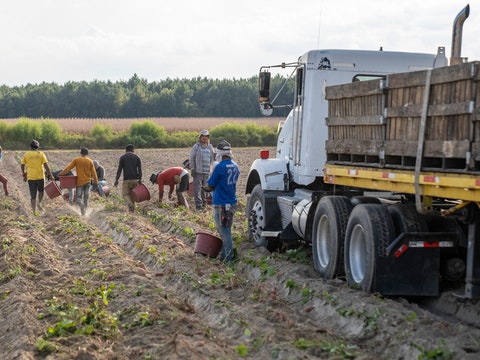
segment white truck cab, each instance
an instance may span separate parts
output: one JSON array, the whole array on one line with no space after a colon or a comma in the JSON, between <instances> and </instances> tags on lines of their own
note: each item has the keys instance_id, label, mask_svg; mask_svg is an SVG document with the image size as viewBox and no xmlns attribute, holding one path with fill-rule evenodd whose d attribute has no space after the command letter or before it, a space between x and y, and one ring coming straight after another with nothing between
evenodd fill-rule
<instances>
[{"instance_id":1,"label":"white truck cab","mask_svg":"<svg viewBox=\"0 0 480 360\"><path fill-rule=\"evenodd\" d=\"M292 183L301 186L308 186L315 183L316 179L323 178L323 168L326 161L325 142L327 138L327 127L325 121L328 109L325 93L326 86L334 85L377 78L382 81L386 74L422 70L448 65L444 47L439 47L436 54L378 51L344 50L312 50L303 55L294 63L262 67L259 75L261 84L265 86L260 92L260 107L263 114L270 115L274 112L275 104L270 103L268 86L270 75L269 69L277 67L295 67L295 93L291 111L284 122L278 135L275 159L254 161L251 168L246 192L250 193L259 180L263 190L279 190L288 191ZM289 177L287 182L285 176Z\"/></svg>"}]
</instances>

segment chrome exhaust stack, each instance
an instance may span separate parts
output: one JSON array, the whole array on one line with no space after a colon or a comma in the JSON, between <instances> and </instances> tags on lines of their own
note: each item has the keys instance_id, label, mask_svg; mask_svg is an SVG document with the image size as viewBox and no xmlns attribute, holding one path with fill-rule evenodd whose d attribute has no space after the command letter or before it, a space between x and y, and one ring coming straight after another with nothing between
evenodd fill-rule
<instances>
[{"instance_id":1,"label":"chrome exhaust stack","mask_svg":"<svg viewBox=\"0 0 480 360\"><path fill-rule=\"evenodd\" d=\"M466 61L466 58L461 58L462 37L463 25L465 21L469 15L469 4L463 9L463 10L459 12L454 21L453 27L452 40L451 56L450 61L450 65L460 64Z\"/></svg>"}]
</instances>

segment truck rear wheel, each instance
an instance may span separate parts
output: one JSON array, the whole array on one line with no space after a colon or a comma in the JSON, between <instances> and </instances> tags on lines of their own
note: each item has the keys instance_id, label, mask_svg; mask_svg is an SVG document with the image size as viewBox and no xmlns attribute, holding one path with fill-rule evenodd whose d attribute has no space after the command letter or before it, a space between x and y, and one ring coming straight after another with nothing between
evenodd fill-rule
<instances>
[{"instance_id":1,"label":"truck rear wheel","mask_svg":"<svg viewBox=\"0 0 480 360\"><path fill-rule=\"evenodd\" d=\"M261 235L264 228L266 224L265 205L265 200L261 185L256 185L253 189L251 195L248 200L246 212L248 224L248 229L249 239L254 241L255 246L266 246L267 242L265 237Z\"/></svg>"},{"instance_id":2,"label":"truck rear wheel","mask_svg":"<svg viewBox=\"0 0 480 360\"><path fill-rule=\"evenodd\" d=\"M339 196L325 196L320 201L316 209L313 222L312 233L312 245L313 261L315 270L320 273L321 277L325 279L330 279L344 275L344 246L346 229L350 213L353 207L350 201L347 197Z\"/></svg>"},{"instance_id":3,"label":"truck rear wheel","mask_svg":"<svg viewBox=\"0 0 480 360\"><path fill-rule=\"evenodd\" d=\"M350 286L369 293L373 289L376 268L376 264L379 258L386 256L385 249L395 237L395 229L393 221L386 207L382 205L372 204L362 204L357 206L353 209L349 219L346 231L345 250L345 269L347 282Z\"/></svg>"}]
</instances>

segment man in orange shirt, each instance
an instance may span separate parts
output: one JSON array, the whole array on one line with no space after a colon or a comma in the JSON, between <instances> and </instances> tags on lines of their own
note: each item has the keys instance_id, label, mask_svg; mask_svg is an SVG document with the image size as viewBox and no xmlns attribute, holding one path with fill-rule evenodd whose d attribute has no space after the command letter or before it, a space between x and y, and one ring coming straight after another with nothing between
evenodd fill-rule
<instances>
[{"instance_id":1,"label":"man in orange shirt","mask_svg":"<svg viewBox=\"0 0 480 360\"><path fill-rule=\"evenodd\" d=\"M179 167L171 167L161 172L156 175L152 174L151 179L152 183L157 183L159 190L159 202L163 201L164 190L164 186L167 185L170 187L168 195L169 200L173 200L173 192L175 188L177 199L177 204L189 209L189 206L183 193L188 190L189 186L189 176L188 172L185 168Z\"/></svg>"},{"instance_id":2,"label":"man in orange shirt","mask_svg":"<svg viewBox=\"0 0 480 360\"><path fill-rule=\"evenodd\" d=\"M96 187L98 184L98 179L96 171L94 167L93 161L87 156L89 152L88 148L83 147L80 151L80 156L74 159L59 175L62 176L66 175L68 172L74 168L76 168L76 173L77 177L76 182L76 191L77 203L80 207L82 215L85 215L88 204L90 184L93 179L93 185Z\"/></svg>"}]
</instances>

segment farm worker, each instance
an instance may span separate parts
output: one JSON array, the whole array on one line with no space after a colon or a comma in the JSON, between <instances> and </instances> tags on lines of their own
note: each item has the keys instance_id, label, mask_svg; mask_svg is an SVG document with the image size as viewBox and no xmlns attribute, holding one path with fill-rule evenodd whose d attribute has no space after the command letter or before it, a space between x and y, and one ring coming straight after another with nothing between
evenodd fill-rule
<instances>
[{"instance_id":1,"label":"farm worker","mask_svg":"<svg viewBox=\"0 0 480 360\"><path fill-rule=\"evenodd\" d=\"M76 200L81 210L81 214L85 215L88 204L90 187L90 183L92 180L95 186L98 182L97 174L96 172L92 160L88 157L89 151L85 146L80 149L80 156L73 159L71 163L64 169L60 172L59 176L67 175L75 167L77 176L76 183Z\"/></svg>"},{"instance_id":2,"label":"farm worker","mask_svg":"<svg viewBox=\"0 0 480 360\"><path fill-rule=\"evenodd\" d=\"M142 171L141 160L134 152L134 145L128 144L126 147L126 152L120 157L117 171L114 186L116 187L118 186L118 182L123 170L122 196L123 196L130 212L133 212L135 208L134 202L132 201L131 194L132 190L139 184L141 183L142 177Z\"/></svg>"},{"instance_id":3,"label":"farm worker","mask_svg":"<svg viewBox=\"0 0 480 360\"><path fill-rule=\"evenodd\" d=\"M44 195L45 177L45 172L47 173L49 178L53 178L46 155L41 151L38 150L40 146L38 140L32 140L30 144L30 150L25 153L21 161L21 167L23 179L24 181L28 181L31 203L31 207L35 216L39 214L35 209L43 210L41 204ZM38 194L38 204L37 201L37 192Z\"/></svg>"},{"instance_id":4,"label":"farm worker","mask_svg":"<svg viewBox=\"0 0 480 360\"><path fill-rule=\"evenodd\" d=\"M92 184L91 191L98 191L98 194L101 196L105 195L103 188L105 186L106 186L107 182L105 178L105 171L104 167L100 165L98 160L94 160L93 162L96 172L98 180L98 184L95 188Z\"/></svg>"},{"instance_id":5,"label":"farm worker","mask_svg":"<svg viewBox=\"0 0 480 360\"><path fill-rule=\"evenodd\" d=\"M210 175L212 164L215 158L215 152L213 147L210 143L210 136L208 130L202 130L199 134L197 142L192 147L189 160L192 178L193 178L194 196L195 205L197 210L203 210L207 203L205 193L203 187L206 183Z\"/></svg>"},{"instance_id":6,"label":"farm worker","mask_svg":"<svg viewBox=\"0 0 480 360\"><path fill-rule=\"evenodd\" d=\"M188 172L185 168L179 167L171 167L157 174L155 179L151 178L152 182L158 184L159 194L159 202L163 201L164 190L164 186L167 185L169 186L169 190L168 195L169 200L173 200L173 193L174 188L177 196L177 205L181 205L188 209L189 207L188 203L183 193L188 190L189 186L189 176Z\"/></svg>"},{"instance_id":7,"label":"farm worker","mask_svg":"<svg viewBox=\"0 0 480 360\"><path fill-rule=\"evenodd\" d=\"M233 221L233 216L237 205L236 186L240 172L238 165L234 162L230 144L226 141L222 141L217 145L216 152L216 159L218 162L213 171L204 188L205 191L213 191L213 197L212 204L214 208L214 218L217 230L222 238L223 244L220 255L222 261L229 262L233 260L234 253L231 229Z\"/></svg>"},{"instance_id":8,"label":"farm worker","mask_svg":"<svg viewBox=\"0 0 480 360\"><path fill-rule=\"evenodd\" d=\"M4 189L5 196L8 196L8 189L7 185L8 181L1 173L0 176L0 181L3 185L3 189ZM1 145L0 147L0 164L1 164L3 156L3 153Z\"/></svg>"}]
</instances>

